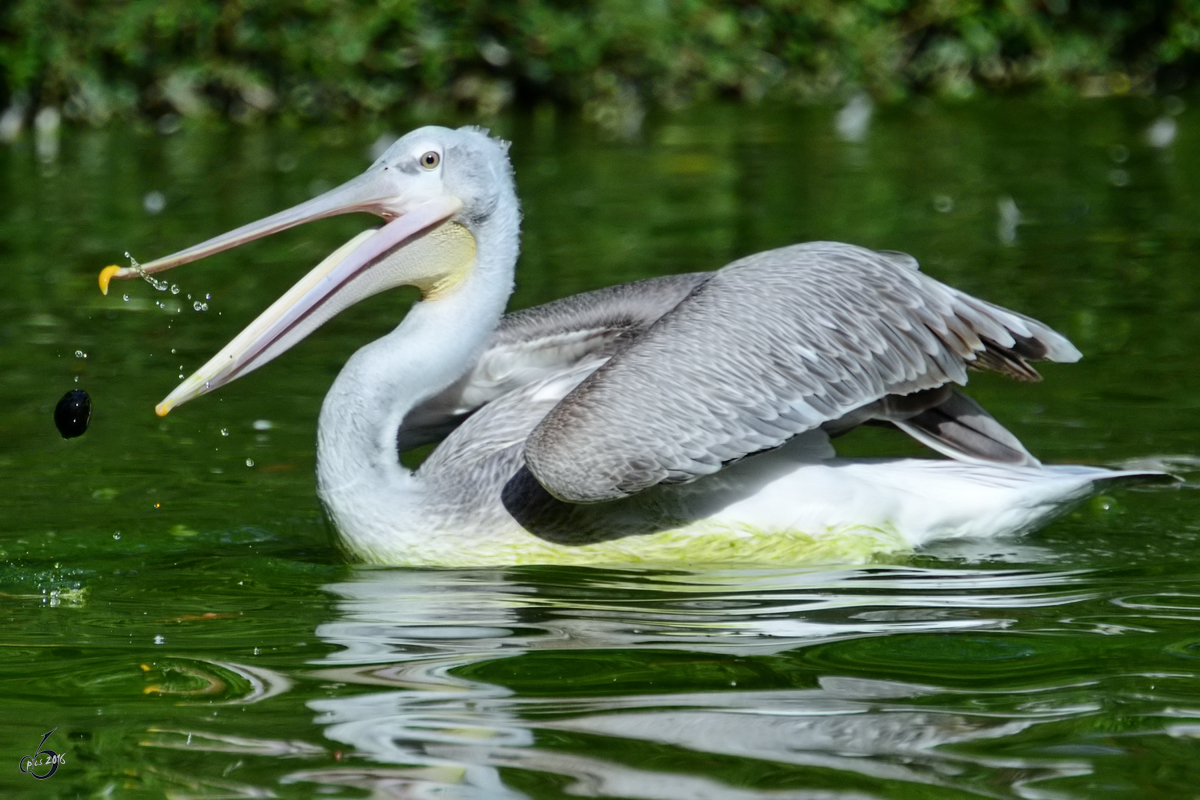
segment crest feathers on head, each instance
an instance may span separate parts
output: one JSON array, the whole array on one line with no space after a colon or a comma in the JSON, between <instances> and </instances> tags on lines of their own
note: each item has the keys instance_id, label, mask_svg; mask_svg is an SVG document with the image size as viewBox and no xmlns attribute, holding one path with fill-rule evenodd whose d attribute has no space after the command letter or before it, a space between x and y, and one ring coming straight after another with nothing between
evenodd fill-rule
<instances>
[{"instance_id":1,"label":"crest feathers on head","mask_svg":"<svg viewBox=\"0 0 1200 800\"><path fill-rule=\"evenodd\" d=\"M472 132L481 134L496 142L501 148L507 154L511 147L511 142L497 137L493 137L489 129L482 126L470 125L460 128L460 130Z\"/></svg>"}]
</instances>

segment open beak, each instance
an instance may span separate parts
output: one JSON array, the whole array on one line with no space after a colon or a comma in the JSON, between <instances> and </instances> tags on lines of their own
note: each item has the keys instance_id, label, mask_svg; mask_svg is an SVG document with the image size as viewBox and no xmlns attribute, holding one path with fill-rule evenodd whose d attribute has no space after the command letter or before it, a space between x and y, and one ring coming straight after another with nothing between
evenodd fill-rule
<instances>
[{"instance_id":1,"label":"open beak","mask_svg":"<svg viewBox=\"0 0 1200 800\"><path fill-rule=\"evenodd\" d=\"M406 209L395 172L373 166L361 175L313 199L173 254L136 267L109 266L102 270L99 280L101 291L106 295L110 280L134 279L197 260L299 225L335 215L357 212L373 213L387 220L400 216Z\"/></svg>"},{"instance_id":2,"label":"open beak","mask_svg":"<svg viewBox=\"0 0 1200 800\"><path fill-rule=\"evenodd\" d=\"M218 353L156 406L157 415L164 416L174 407L237 379L280 355L345 308L375 294L400 285L417 285L428 297L440 294L466 274L474 263L475 242L468 229L450 220L463 208L459 198L444 192L423 197L405 197L391 177L374 168L367 173L307 202L135 269L106 268L99 279L103 290L110 279L128 278L171 268L309 221L349 212L368 211L392 220L360 233L321 262Z\"/></svg>"}]
</instances>

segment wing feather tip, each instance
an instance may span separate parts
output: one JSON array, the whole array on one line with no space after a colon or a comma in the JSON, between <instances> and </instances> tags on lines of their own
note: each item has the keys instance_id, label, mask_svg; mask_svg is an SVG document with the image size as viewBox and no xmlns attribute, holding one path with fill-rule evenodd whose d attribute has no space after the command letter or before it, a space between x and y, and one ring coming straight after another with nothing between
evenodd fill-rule
<instances>
[{"instance_id":1,"label":"wing feather tip","mask_svg":"<svg viewBox=\"0 0 1200 800\"><path fill-rule=\"evenodd\" d=\"M609 482L596 480L597 472L585 467L580 455L564 452L553 431L547 431L544 425L539 425L530 435L526 442L524 450L524 462L530 473L549 494L561 502L572 504L593 504L621 498L627 496Z\"/></svg>"}]
</instances>

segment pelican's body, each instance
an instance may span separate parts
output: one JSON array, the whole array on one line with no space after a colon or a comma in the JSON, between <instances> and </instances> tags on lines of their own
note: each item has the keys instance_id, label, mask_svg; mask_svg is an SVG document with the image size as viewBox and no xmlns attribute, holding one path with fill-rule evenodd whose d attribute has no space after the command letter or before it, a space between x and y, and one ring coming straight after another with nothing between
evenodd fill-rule
<instances>
[{"instance_id":1,"label":"pelican's body","mask_svg":"<svg viewBox=\"0 0 1200 800\"><path fill-rule=\"evenodd\" d=\"M904 551L939 538L991 536L1034 528L1092 490L1093 482L1133 474L1081 467L1042 467L1006 429L959 391L968 366L994 369L1021 379L1037 379L1029 360L1075 361L1080 355L1065 339L1036 321L962 294L919 273L911 257L828 242L798 245L742 259L719 271L638 282L504 316L518 254L519 211L506 149L481 131L426 128L400 139L364 176L304 205L144 267L154 272L329 213L366 209L392 221L335 252L159 406L160 413L266 363L351 303L397 284L418 285L424 294L395 331L354 353L326 397L318 425L318 492L349 554L370 563L456 566L523 563L718 562L730 563L858 560L880 553ZM837 459L828 439L866 421L894 425L952 459ZM449 433L416 472L400 465L400 451Z\"/></svg>"}]
</instances>

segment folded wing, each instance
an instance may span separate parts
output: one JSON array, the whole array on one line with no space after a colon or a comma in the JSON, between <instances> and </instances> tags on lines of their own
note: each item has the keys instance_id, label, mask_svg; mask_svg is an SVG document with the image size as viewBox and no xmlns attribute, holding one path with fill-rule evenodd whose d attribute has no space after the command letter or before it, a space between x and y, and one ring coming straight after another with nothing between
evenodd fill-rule
<instances>
[{"instance_id":1,"label":"folded wing","mask_svg":"<svg viewBox=\"0 0 1200 800\"><path fill-rule=\"evenodd\" d=\"M397 438L400 452L443 438L479 408L515 390L597 358L605 358L641 334L688 295L698 285L711 278L714 273L693 273L653 278L582 293L505 315L476 364L450 387L412 409L406 417Z\"/></svg>"},{"instance_id":2,"label":"folded wing","mask_svg":"<svg viewBox=\"0 0 1200 800\"><path fill-rule=\"evenodd\" d=\"M778 446L795 434L834 421L890 395L907 395L967 381L967 367L995 370L1021 380L1039 380L1030 360L1076 361L1081 355L1066 339L1035 320L966 295L920 273L911 257L842 244L817 242L789 247L738 260L694 287L680 303L628 343L554 407L532 433L525 448L526 465L549 492L568 502L597 502L629 496L656 484L690 481L752 453ZM920 420L906 427L921 430L936 426Z\"/></svg>"}]
</instances>

